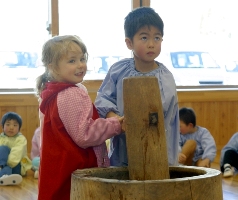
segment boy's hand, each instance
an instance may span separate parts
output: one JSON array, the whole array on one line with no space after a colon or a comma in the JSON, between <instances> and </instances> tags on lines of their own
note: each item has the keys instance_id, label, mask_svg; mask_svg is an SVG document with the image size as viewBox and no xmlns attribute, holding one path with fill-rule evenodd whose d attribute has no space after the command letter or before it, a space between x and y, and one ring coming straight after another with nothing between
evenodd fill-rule
<instances>
[{"instance_id":1,"label":"boy's hand","mask_svg":"<svg viewBox=\"0 0 238 200\"><path fill-rule=\"evenodd\" d=\"M121 117L115 113L111 111L107 113L106 118L115 117L119 117L117 118Z\"/></svg>"},{"instance_id":2,"label":"boy's hand","mask_svg":"<svg viewBox=\"0 0 238 200\"><path fill-rule=\"evenodd\" d=\"M179 153L178 160L180 164L184 164L186 162L187 158L183 153Z\"/></svg>"}]
</instances>

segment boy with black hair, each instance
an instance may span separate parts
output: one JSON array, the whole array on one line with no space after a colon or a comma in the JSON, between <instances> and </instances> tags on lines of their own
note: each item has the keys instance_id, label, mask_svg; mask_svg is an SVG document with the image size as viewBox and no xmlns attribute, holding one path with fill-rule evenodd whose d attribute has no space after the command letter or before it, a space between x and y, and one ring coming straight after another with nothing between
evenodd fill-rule
<instances>
[{"instance_id":1,"label":"boy with black hair","mask_svg":"<svg viewBox=\"0 0 238 200\"><path fill-rule=\"evenodd\" d=\"M210 167L211 162L213 161L216 155L216 145L213 137L207 129L203 127L199 126L196 125L196 116L194 111L190 108L182 107L184 108L180 108L179 112L180 124L180 139L179 143L181 150L179 154L179 162L180 164L197 166L202 167Z\"/></svg>"},{"instance_id":2,"label":"boy with black hair","mask_svg":"<svg viewBox=\"0 0 238 200\"><path fill-rule=\"evenodd\" d=\"M4 131L0 135L0 185L15 185L21 183L22 179L22 175L26 174L27 170L31 169L31 160L27 156L27 141L25 137L20 133L20 129L22 125L22 121L21 116L14 112L7 112L2 118L1 124Z\"/></svg>"},{"instance_id":3,"label":"boy with black hair","mask_svg":"<svg viewBox=\"0 0 238 200\"><path fill-rule=\"evenodd\" d=\"M115 116L118 117L124 115L123 100L123 79L128 77L149 76L157 77L160 91L162 104L163 108L165 129L167 142L168 156L169 165L177 165L178 161L177 157L178 153L179 133L179 125L178 104L176 87L174 78L172 74L163 64L156 61L155 60L159 55L161 51L161 44L163 40L164 28L163 22L159 15L151 7L142 7L132 10L125 18L124 24L125 38L125 42L128 49L132 51L133 55L133 58L127 58L114 63L109 70L101 86L98 91L95 104L101 118L107 118ZM110 139L110 152L109 150L110 164L113 166L127 166L128 164L126 142L126 134L123 133Z\"/></svg>"}]
</instances>

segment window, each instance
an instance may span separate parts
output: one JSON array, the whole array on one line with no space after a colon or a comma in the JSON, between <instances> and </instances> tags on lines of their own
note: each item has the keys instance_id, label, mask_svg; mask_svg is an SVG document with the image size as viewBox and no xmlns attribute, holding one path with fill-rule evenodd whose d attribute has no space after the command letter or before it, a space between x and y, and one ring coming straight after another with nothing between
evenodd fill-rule
<instances>
[{"instance_id":1,"label":"window","mask_svg":"<svg viewBox=\"0 0 238 200\"><path fill-rule=\"evenodd\" d=\"M164 33L161 55L156 59L170 69L176 80L177 85L185 85L187 86L194 85L198 86L210 84L217 85L238 85L238 74L237 70L238 56L238 30L237 25L238 13L236 10L236 0L221 1L205 0L179 0L150 0L150 6L156 10L164 21ZM180 52L187 52L186 54ZM197 79L194 78L196 74Z\"/></svg>"},{"instance_id":2,"label":"window","mask_svg":"<svg viewBox=\"0 0 238 200\"><path fill-rule=\"evenodd\" d=\"M124 39L124 18L132 8L132 4L139 6L141 2L148 4L158 12L164 21L165 27L161 53L157 60L169 68L175 77L177 85L189 86L194 85L198 86L210 84L217 85L238 85L238 29L235 25L238 17L238 12L236 12L236 0L227 0L226 2L219 0L215 2L211 0L196 0L192 1L188 0L153 0L147 1L131 0L66 0L57 0L59 17L55 16L59 22L59 34L75 34L81 37L88 49L89 54L88 67L88 71L85 78L87 80L103 79L111 65L115 62L126 57L131 57L131 51L127 49ZM7 88L35 88L35 79L44 69L41 65L40 60L42 45L50 36L47 30L49 22L48 16L50 16L48 4L53 0L9 0L0 2L0 15L1 19L0 58L0 89ZM219 71L218 76L213 70ZM192 79L196 73L197 79ZM186 54L180 52L187 52Z\"/></svg>"},{"instance_id":3,"label":"window","mask_svg":"<svg viewBox=\"0 0 238 200\"><path fill-rule=\"evenodd\" d=\"M126 57L131 57L131 52L127 48L125 43L124 28L124 18L131 10L131 6L132 4L130 0L100 0L102 1L94 0L59 0L59 35L70 34L76 34L83 40L87 47L89 54L88 67L88 71L85 77L85 80L94 79L103 79L111 65L117 61Z\"/></svg>"},{"instance_id":4,"label":"window","mask_svg":"<svg viewBox=\"0 0 238 200\"><path fill-rule=\"evenodd\" d=\"M19 88L31 88L35 87L35 79L42 70L39 66L39 56L41 52L42 45L47 38L48 40L48 31L46 30L48 18L48 1L44 0L9 0L5 1L0 1L0 24L1 28L0 47L0 89Z\"/></svg>"},{"instance_id":5,"label":"window","mask_svg":"<svg viewBox=\"0 0 238 200\"><path fill-rule=\"evenodd\" d=\"M206 85L211 84L224 85L226 80L225 69L218 65L212 57L208 52L194 51L180 51L176 52L172 52L168 53L168 60L162 59L166 64L167 68L173 73L175 80L176 84L185 86L189 84L192 85Z\"/></svg>"}]
</instances>

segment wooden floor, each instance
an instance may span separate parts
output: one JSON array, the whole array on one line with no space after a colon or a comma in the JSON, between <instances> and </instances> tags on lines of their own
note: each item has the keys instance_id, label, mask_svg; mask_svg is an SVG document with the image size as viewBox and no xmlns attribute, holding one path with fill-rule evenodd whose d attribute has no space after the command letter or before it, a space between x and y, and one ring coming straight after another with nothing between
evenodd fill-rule
<instances>
[{"instance_id":1,"label":"wooden floor","mask_svg":"<svg viewBox=\"0 0 238 200\"><path fill-rule=\"evenodd\" d=\"M19 185L13 186L0 186L0 200L37 200L38 186L37 187L38 181L38 180L33 178L33 172L29 171L27 176L23 178L23 182ZM235 176L230 178L223 178L222 180L223 194L223 200L238 200L238 175ZM219 166L218 162L214 162L211 167L215 169L219 170Z\"/></svg>"},{"instance_id":2,"label":"wooden floor","mask_svg":"<svg viewBox=\"0 0 238 200\"><path fill-rule=\"evenodd\" d=\"M38 188L38 179L35 179L34 177L34 173L30 170L29 172L28 170L27 176L23 177L23 180L21 184L13 186L0 186L0 200L37 200Z\"/></svg>"},{"instance_id":3,"label":"wooden floor","mask_svg":"<svg viewBox=\"0 0 238 200\"><path fill-rule=\"evenodd\" d=\"M238 175L235 175L235 176L228 178L222 178L223 197L223 200L238 200ZM213 162L215 163L212 163L211 168L213 168L219 170L220 170L220 166L217 162Z\"/></svg>"}]
</instances>

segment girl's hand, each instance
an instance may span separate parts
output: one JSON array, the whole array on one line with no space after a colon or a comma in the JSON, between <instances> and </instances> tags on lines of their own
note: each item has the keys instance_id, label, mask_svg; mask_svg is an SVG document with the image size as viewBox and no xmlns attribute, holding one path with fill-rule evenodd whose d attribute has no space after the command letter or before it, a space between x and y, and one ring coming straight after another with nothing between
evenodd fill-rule
<instances>
[{"instance_id":1,"label":"girl's hand","mask_svg":"<svg viewBox=\"0 0 238 200\"><path fill-rule=\"evenodd\" d=\"M121 127L123 133L124 132L126 131L126 127L124 115L123 117L119 117L119 122L121 123Z\"/></svg>"},{"instance_id":2,"label":"girl's hand","mask_svg":"<svg viewBox=\"0 0 238 200\"><path fill-rule=\"evenodd\" d=\"M124 116L120 117L119 115L118 119L121 125L123 124L124 120Z\"/></svg>"},{"instance_id":3,"label":"girl's hand","mask_svg":"<svg viewBox=\"0 0 238 200\"><path fill-rule=\"evenodd\" d=\"M125 120L123 115L122 117L118 115L111 111L107 113L106 118L115 117L117 117L119 121L119 122L121 125L122 133L125 132Z\"/></svg>"}]
</instances>

